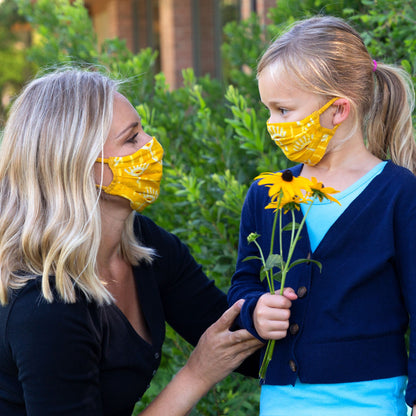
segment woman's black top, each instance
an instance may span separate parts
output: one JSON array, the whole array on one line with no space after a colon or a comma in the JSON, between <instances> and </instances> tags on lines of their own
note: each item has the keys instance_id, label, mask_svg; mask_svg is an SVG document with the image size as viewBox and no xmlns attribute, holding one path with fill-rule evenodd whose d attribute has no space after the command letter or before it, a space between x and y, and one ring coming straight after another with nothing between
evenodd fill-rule
<instances>
[{"instance_id":1,"label":"woman's black top","mask_svg":"<svg viewBox=\"0 0 416 416\"><path fill-rule=\"evenodd\" d=\"M0 308L0 415L14 416L27 415L34 416L65 415L72 416L131 415L135 404L146 391L160 363L162 346L165 335L165 322L169 323L176 331L192 344L196 344L200 336L222 313L227 307L226 297L204 274L183 243L175 236L162 229L145 216L137 216L135 225L137 234L144 245L155 249L157 253L151 265L142 264L133 268L137 291L144 317L150 331L152 343L148 343L138 335L124 315L116 305L100 306L81 297L75 304L68 304L58 300L48 304L41 296L40 278L33 279L21 289L12 292L9 304Z\"/></svg>"}]
</instances>

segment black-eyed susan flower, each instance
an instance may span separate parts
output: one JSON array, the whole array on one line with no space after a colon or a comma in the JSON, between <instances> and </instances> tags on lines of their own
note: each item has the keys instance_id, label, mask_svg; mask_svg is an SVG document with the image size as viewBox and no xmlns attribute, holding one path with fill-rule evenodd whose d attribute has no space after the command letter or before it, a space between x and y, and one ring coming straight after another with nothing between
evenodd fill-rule
<instances>
[{"instance_id":1,"label":"black-eyed susan flower","mask_svg":"<svg viewBox=\"0 0 416 416\"><path fill-rule=\"evenodd\" d=\"M321 202L324 198L337 203L341 205L339 201L330 195L336 193L340 192L331 187L324 187L323 183L316 181L318 180L314 177L311 178L311 183L310 188L311 196L314 197L316 196Z\"/></svg>"},{"instance_id":2,"label":"black-eyed susan flower","mask_svg":"<svg viewBox=\"0 0 416 416\"><path fill-rule=\"evenodd\" d=\"M290 210L295 209L299 211L300 209L300 205L302 202L306 202L305 198L303 197L301 198L297 196L291 197L286 197L284 194L282 198L279 198L279 195L276 195L271 198L271 200L269 204L265 206L265 209L272 209L276 210L279 209L283 209L283 210L285 214Z\"/></svg>"},{"instance_id":3,"label":"black-eyed susan flower","mask_svg":"<svg viewBox=\"0 0 416 416\"><path fill-rule=\"evenodd\" d=\"M291 200L294 198L298 198L302 199L305 194L310 191L310 182L308 179L301 177L295 177L289 169L282 172L266 172L259 175L254 179L260 179L257 185L264 185L269 187L269 196L272 198L279 195L282 191L284 200Z\"/></svg>"}]
</instances>

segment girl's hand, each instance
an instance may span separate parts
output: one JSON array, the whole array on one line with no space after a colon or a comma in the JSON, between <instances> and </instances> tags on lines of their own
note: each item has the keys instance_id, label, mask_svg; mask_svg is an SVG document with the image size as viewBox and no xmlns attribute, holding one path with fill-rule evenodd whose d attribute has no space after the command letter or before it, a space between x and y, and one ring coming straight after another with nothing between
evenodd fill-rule
<instances>
[{"instance_id":1,"label":"girl's hand","mask_svg":"<svg viewBox=\"0 0 416 416\"><path fill-rule=\"evenodd\" d=\"M246 330L229 331L239 313L244 302L244 300L238 301L222 315L220 319L208 328L202 336L184 368L185 371L189 371L196 376L210 388L225 377L236 368L250 355L264 345Z\"/></svg>"},{"instance_id":2,"label":"girl's hand","mask_svg":"<svg viewBox=\"0 0 416 416\"><path fill-rule=\"evenodd\" d=\"M259 298L253 314L253 320L256 331L263 339L273 339L278 340L286 337L289 326L290 310L292 303L292 301L297 299L297 295L292 288L285 288L283 294L284 295L266 293Z\"/></svg>"}]
</instances>

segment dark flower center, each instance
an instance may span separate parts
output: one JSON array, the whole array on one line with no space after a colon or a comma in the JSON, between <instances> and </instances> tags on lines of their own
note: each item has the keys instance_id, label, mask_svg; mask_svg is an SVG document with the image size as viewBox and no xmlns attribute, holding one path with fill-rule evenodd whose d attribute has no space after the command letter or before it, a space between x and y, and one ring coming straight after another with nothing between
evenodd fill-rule
<instances>
[{"instance_id":1,"label":"dark flower center","mask_svg":"<svg viewBox=\"0 0 416 416\"><path fill-rule=\"evenodd\" d=\"M293 175L291 171L291 170L288 169L286 170L282 173L282 180L286 181L287 182L291 182L293 179Z\"/></svg>"}]
</instances>

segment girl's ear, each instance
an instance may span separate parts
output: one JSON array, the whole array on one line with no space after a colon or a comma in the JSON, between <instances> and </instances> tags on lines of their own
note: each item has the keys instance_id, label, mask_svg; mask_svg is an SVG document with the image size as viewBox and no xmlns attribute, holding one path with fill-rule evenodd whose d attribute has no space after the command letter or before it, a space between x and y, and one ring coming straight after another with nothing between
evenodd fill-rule
<instances>
[{"instance_id":1,"label":"girl's ear","mask_svg":"<svg viewBox=\"0 0 416 416\"><path fill-rule=\"evenodd\" d=\"M332 104L332 108L336 108L334 113L333 111L332 122L334 126L339 124L342 122L347 118L350 113L350 101L344 98L341 98L337 100Z\"/></svg>"}]
</instances>

